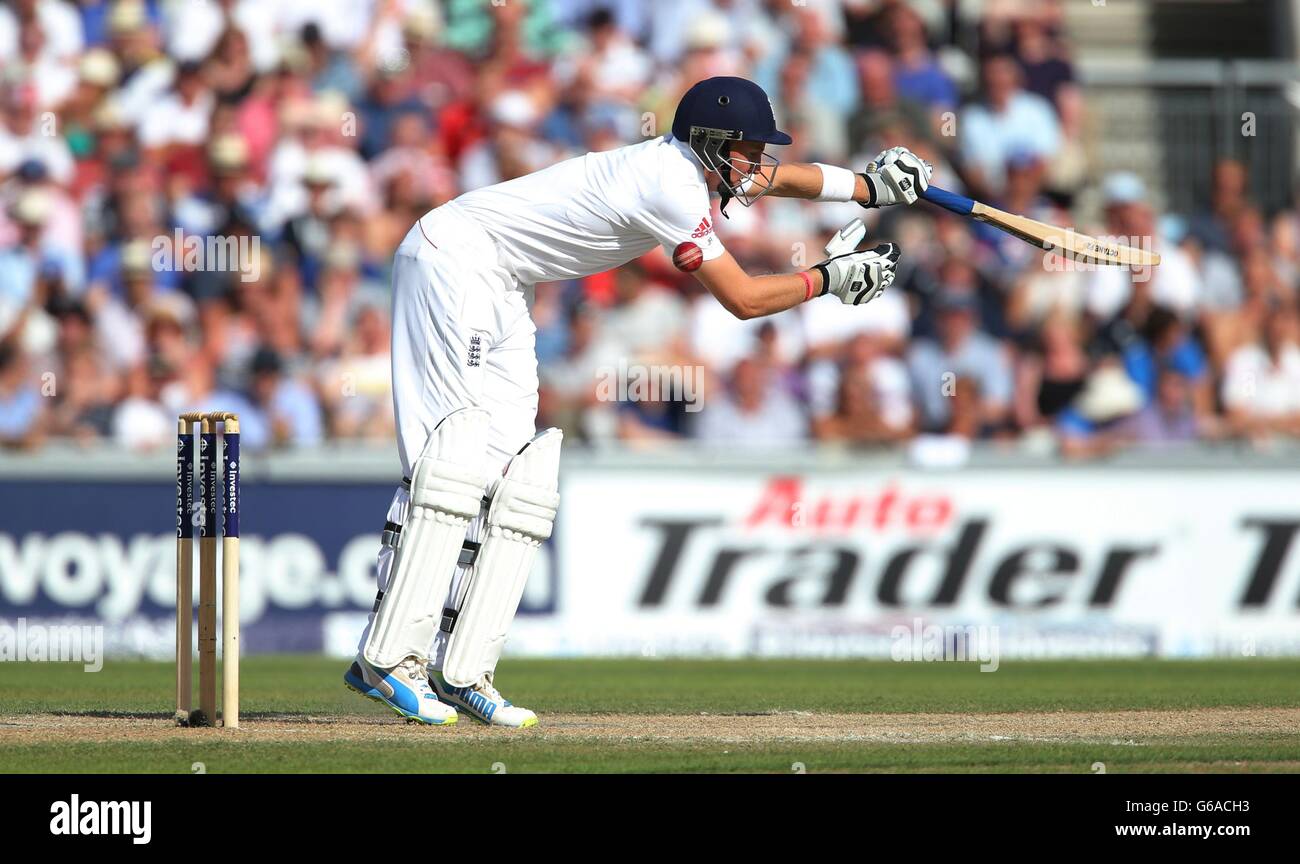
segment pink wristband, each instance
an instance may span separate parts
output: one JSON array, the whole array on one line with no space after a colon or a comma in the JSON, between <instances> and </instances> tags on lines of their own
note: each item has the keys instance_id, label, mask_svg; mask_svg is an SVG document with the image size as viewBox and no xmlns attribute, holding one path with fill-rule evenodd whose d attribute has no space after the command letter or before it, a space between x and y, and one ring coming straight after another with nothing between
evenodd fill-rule
<instances>
[{"instance_id":1,"label":"pink wristband","mask_svg":"<svg viewBox=\"0 0 1300 864\"><path fill-rule=\"evenodd\" d=\"M804 302L806 302L812 298L814 294L814 284L812 279L808 272L804 271L800 271L798 274L804 282L806 291Z\"/></svg>"}]
</instances>

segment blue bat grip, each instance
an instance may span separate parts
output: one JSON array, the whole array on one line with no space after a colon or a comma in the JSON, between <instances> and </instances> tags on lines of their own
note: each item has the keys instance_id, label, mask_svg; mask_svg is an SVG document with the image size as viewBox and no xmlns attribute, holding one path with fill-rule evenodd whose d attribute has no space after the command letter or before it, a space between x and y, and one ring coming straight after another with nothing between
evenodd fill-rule
<instances>
[{"instance_id":1,"label":"blue bat grip","mask_svg":"<svg viewBox=\"0 0 1300 864\"><path fill-rule=\"evenodd\" d=\"M922 193L921 197L930 202L960 215L966 216L972 213L975 202L971 199L932 185Z\"/></svg>"}]
</instances>

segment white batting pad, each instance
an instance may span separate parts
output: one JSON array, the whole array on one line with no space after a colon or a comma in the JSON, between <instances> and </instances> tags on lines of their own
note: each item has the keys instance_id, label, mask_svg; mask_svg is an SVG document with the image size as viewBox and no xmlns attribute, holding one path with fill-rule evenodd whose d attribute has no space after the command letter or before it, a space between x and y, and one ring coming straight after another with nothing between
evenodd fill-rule
<instances>
[{"instance_id":1,"label":"white batting pad","mask_svg":"<svg viewBox=\"0 0 1300 864\"><path fill-rule=\"evenodd\" d=\"M390 669L411 655L423 660L438 625L443 603L470 520L479 513L488 480L482 466L490 417L486 410L467 407L448 414L433 431L413 467L409 508L391 574L362 653L366 661L379 668Z\"/></svg>"},{"instance_id":2,"label":"white batting pad","mask_svg":"<svg viewBox=\"0 0 1300 864\"><path fill-rule=\"evenodd\" d=\"M496 667L540 544L550 536L558 506L558 475L562 433L557 429L548 429L538 434L513 458L492 493L483 540L457 620L449 638L442 673L445 680L455 686L471 686Z\"/></svg>"}]
</instances>

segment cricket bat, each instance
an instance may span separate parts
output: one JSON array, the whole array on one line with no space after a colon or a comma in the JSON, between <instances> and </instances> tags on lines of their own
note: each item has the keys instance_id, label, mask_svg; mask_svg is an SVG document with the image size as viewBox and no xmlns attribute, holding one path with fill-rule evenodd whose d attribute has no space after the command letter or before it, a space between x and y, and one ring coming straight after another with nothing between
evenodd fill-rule
<instances>
[{"instance_id":1,"label":"cricket bat","mask_svg":"<svg viewBox=\"0 0 1300 864\"><path fill-rule=\"evenodd\" d=\"M1068 259L1102 265L1133 266L1153 266L1161 263L1159 254L1149 250L1116 244L1075 232L1071 229L1051 225L1021 216L1005 212L958 194L930 185L921 195L925 200L959 215L969 216L998 228L1046 251L1053 251Z\"/></svg>"}]
</instances>

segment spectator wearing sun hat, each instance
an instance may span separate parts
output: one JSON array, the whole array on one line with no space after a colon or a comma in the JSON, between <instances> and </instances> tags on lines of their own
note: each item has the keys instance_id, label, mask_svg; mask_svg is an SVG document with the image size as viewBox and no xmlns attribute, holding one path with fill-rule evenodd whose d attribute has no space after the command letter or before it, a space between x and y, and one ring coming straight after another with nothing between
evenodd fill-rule
<instances>
[{"instance_id":1,"label":"spectator wearing sun hat","mask_svg":"<svg viewBox=\"0 0 1300 864\"><path fill-rule=\"evenodd\" d=\"M1108 361L1090 375L1082 391L1071 406L1057 416L1055 426L1062 454L1069 458L1092 458L1107 455L1124 444L1124 423L1141 409L1144 399L1140 388L1129 378L1118 364Z\"/></svg>"}]
</instances>

